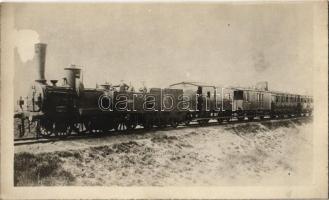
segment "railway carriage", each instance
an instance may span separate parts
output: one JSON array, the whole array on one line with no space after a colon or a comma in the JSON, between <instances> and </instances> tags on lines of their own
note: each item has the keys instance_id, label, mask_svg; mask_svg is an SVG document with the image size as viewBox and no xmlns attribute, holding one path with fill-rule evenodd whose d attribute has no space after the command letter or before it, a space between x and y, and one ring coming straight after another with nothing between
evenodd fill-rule
<instances>
[{"instance_id":1,"label":"railway carriage","mask_svg":"<svg viewBox=\"0 0 329 200\"><path fill-rule=\"evenodd\" d=\"M270 101L271 95L269 91L256 89L242 88L233 88L234 93L233 106L233 111L235 111L236 115L239 120L243 120L246 116L249 119L253 119L253 118L258 116L258 117L262 118L270 113L271 109Z\"/></svg>"}]
</instances>

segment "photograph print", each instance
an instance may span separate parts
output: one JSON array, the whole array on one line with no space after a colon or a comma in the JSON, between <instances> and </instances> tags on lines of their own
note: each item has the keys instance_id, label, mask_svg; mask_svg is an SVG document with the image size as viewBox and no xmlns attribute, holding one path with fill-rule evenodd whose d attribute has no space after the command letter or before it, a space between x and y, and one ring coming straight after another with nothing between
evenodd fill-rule
<instances>
[{"instance_id":1,"label":"photograph print","mask_svg":"<svg viewBox=\"0 0 329 200\"><path fill-rule=\"evenodd\" d=\"M137 193L139 198L229 197L238 198L259 197L266 198L327 197L327 89L327 31L327 2L258 2L187 2L181 3L165 2L51 3L6 3L2 5L2 33L6 42L2 44L2 54L10 53L12 57L4 57L2 69L1 85L11 87L11 95L1 94L1 110L9 120L2 124L1 139L10 150L1 154L10 157L10 162L0 162L12 176L2 174L6 184L2 190L4 196L23 197L16 195L29 191L30 198L52 194L45 191L66 190L61 198L69 198L70 186L92 191L88 195L96 194L97 188L122 188L133 193L121 192L120 199ZM212 197L207 191L213 188L228 188L227 193L214 192ZM138 193L138 187L151 189L149 195ZM266 193L266 188L279 190L270 194ZM200 187L200 192L185 192ZM241 188L241 197L233 188ZM159 194L152 190L161 186ZM113 193L109 192L103 195L110 198ZM75 194L77 198L86 198L81 194ZM185 188L181 195L178 188Z\"/></svg>"}]
</instances>

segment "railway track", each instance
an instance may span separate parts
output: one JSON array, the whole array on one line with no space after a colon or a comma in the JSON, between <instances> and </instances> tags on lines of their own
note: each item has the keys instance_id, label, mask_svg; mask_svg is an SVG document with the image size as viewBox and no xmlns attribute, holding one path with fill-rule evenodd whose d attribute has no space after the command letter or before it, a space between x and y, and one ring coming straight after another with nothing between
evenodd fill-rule
<instances>
[{"instance_id":1,"label":"railway track","mask_svg":"<svg viewBox=\"0 0 329 200\"><path fill-rule=\"evenodd\" d=\"M66 141L92 138L96 138L114 136L124 134L128 134L126 135L132 134L145 133L151 130L161 130L161 131L165 130L182 129L194 127L201 127L222 126L236 124L242 124L262 122L271 121L275 122L292 120L303 119L311 118L311 116L303 116L299 117L295 117L277 118L271 118L255 119L251 121L247 120L240 121L236 119L233 119L219 123L215 120L210 120L207 125L199 125L197 121L192 121L189 125L185 125L181 124L175 128L167 126L168 127L156 127L147 130L142 127L136 127L136 129L127 131L114 131L114 130L106 132L86 133L75 133L65 138L58 137L54 136L47 138L35 138L37 137L20 138L14 139L14 146L27 145L42 143L49 143L59 141L68 140Z\"/></svg>"}]
</instances>

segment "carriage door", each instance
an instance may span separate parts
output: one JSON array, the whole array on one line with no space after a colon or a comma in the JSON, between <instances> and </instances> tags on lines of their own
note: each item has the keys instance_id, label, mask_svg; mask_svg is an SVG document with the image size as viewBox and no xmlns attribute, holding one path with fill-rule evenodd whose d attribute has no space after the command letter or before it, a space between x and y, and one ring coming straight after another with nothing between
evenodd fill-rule
<instances>
[{"instance_id":1,"label":"carriage door","mask_svg":"<svg viewBox=\"0 0 329 200\"><path fill-rule=\"evenodd\" d=\"M235 92L234 90L233 105L233 111L239 110L243 110L243 91L241 90L236 90Z\"/></svg>"},{"instance_id":2,"label":"carriage door","mask_svg":"<svg viewBox=\"0 0 329 200\"><path fill-rule=\"evenodd\" d=\"M199 111L203 111L203 102L202 87L200 86L198 86L197 93L197 110Z\"/></svg>"}]
</instances>

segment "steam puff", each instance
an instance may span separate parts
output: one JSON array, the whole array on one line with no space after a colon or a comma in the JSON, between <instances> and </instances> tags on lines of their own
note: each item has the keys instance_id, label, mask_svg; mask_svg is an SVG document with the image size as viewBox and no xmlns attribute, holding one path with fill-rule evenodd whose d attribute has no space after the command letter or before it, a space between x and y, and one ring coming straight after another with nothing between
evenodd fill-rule
<instances>
[{"instance_id":1,"label":"steam puff","mask_svg":"<svg viewBox=\"0 0 329 200\"><path fill-rule=\"evenodd\" d=\"M15 47L16 47L20 58L22 62L25 62L29 60L32 60L34 55L34 44L39 42L39 35L36 31L27 29L22 29L24 30L15 30L14 34L15 42Z\"/></svg>"}]
</instances>

